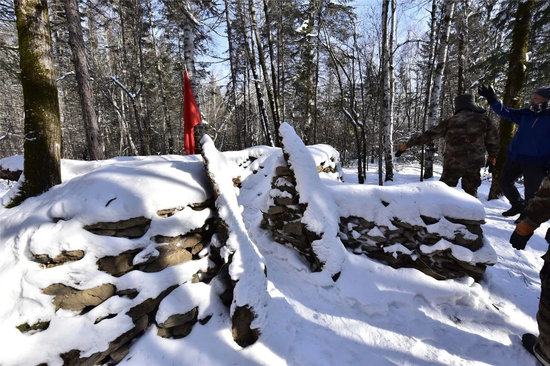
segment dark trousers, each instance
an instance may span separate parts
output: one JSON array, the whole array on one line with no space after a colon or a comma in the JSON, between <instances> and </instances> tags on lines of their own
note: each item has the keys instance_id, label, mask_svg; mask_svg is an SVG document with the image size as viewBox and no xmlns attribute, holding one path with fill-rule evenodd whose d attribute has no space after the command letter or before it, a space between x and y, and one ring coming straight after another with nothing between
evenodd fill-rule
<instances>
[{"instance_id":1,"label":"dark trousers","mask_svg":"<svg viewBox=\"0 0 550 366\"><path fill-rule=\"evenodd\" d=\"M550 360L550 248L543 257L544 261L544 265L540 272L541 286L541 292L538 311L536 316L539 332L538 343L536 347L539 352L546 360Z\"/></svg>"},{"instance_id":2,"label":"dark trousers","mask_svg":"<svg viewBox=\"0 0 550 366\"><path fill-rule=\"evenodd\" d=\"M458 183L459 179L463 178L461 184L463 190L467 193L477 198L477 192L478 188L481 184L480 167L468 167L454 168L450 169L446 167L444 167L440 180L441 181L452 187L456 187Z\"/></svg>"},{"instance_id":3,"label":"dark trousers","mask_svg":"<svg viewBox=\"0 0 550 366\"><path fill-rule=\"evenodd\" d=\"M544 166L535 165L524 163L520 163L509 160L507 160L504 165L500 174L499 185L503 193L512 205L523 202L527 205L528 201L533 198L542 181L547 174ZM522 176L524 179L524 196L524 201L515 185L515 180Z\"/></svg>"}]
</instances>

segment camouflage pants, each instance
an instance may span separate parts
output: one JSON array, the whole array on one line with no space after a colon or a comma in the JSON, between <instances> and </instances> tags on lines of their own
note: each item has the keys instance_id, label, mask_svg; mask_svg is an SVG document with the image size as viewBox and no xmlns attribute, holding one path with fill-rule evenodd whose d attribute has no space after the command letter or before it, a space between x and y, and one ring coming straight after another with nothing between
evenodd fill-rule
<instances>
[{"instance_id":1,"label":"camouflage pants","mask_svg":"<svg viewBox=\"0 0 550 366\"><path fill-rule=\"evenodd\" d=\"M544 263L543 267L540 273L541 285L541 292L538 311L536 317L538 325L539 331L538 341L535 347L537 353L543 357L547 362L550 361L550 248L543 257Z\"/></svg>"},{"instance_id":2,"label":"camouflage pants","mask_svg":"<svg viewBox=\"0 0 550 366\"><path fill-rule=\"evenodd\" d=\"M474 167L450 168L444 167L442 175L440 180L446 184L451 187L456 187L458 183L459 179L463 178L461 185L463 190L467 193L477 198L477 189L481 184L480 167Z\"/></svg>"}]
</instances>

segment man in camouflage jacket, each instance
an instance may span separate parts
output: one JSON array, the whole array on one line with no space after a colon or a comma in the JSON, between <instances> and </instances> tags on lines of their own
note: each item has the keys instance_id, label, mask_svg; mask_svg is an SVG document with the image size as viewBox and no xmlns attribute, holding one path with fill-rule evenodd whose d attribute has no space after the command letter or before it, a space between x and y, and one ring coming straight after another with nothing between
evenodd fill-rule
<instances>
[{"instance_id":1,"label":"man in camouflage jacket","mask_svg":"<svg viewBox=\"0 0 550 366\"><path fill-rule=\"evenodd\" d=\"M544 263L540 272L541 286L541 294L539 304L539 308L536 316L539 330L539 336L537 337L531 334L524 334L522 339L525 347L534 354L539 361L544 365L550 365L550 248L543 257ZM510 239L511 244L515 249L520 250L524 249L528 241L533 234L534 230L544 222L550 220L550 174L543 180L538 191L536 192L534 197L529 202L524 212L525 216L523 220L517 224L516 228ZM546 240L550 245L550 228L546 234Z\"/></svg>"},{"instance_id":2,"label":"man in camouflage jacket","mask_svg":"<svg viewBox=\"0 0 550 366\"><path fill-rule=\"evenodd\" d=\"M485 164L485 151L488 153L487 163L490 173L494 166L499 150L498 132L493 122L485 114L485 109L478 107L474 102L472 94L464 94L455 98L455 112L453 116L443 120L436 126L419 135L411 137L395 154L397 158L409 147L428 143L438 138L444 137L446 144L443 163L443 171L440 180L450 186L455 187L462 177L462 187L465 192L477 198L477 190L481 183L480 170Z\"/></svg>"}]
</instances>

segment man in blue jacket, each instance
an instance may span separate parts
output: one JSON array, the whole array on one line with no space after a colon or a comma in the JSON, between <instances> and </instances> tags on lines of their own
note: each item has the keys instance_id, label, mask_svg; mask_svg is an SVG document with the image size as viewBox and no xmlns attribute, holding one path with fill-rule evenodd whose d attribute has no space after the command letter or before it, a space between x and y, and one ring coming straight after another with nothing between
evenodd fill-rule
<instances>
[{"instance_id":1,"label":"man in blue jacket","mask_svg":"<svg viewBox=\"0 0 550 366\"><path fill-rule=\"evenodd\" d=\"M485 97L493 111L500 116L509 120L517 125L517 131L506 151L507 159L500 174L499 185L512 207L501 214L506 217L520 215L516 221L520 222L523 217L524 208L534 196L550 167L550 111L549 107L550 95L550 86L541 87L530 95L530 108L514 109L505 107L497 97L492 87L481 85L478 90L479 95ZM524 178L525 197L523 200L515 185L515 180L521 176Z\"/></svg>"}]
</instances>

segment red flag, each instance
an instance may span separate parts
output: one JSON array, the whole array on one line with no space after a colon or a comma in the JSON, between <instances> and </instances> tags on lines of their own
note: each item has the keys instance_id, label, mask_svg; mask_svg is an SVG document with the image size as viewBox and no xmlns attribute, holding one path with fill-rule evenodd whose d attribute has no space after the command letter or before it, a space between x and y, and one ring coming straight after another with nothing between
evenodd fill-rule
<instances>
[{"instance_id":1,"label":"red flag","mask_svg":"<svg viewBox=\"0 0 550 366\"><path fill-rule=\"evenodd\" d=\"M195 154L194 126L198 125L201 121L200 113L195 99L190 80L186 69L184 75L184 142L185 150L187 155Z\"/></svg>"}]
</instances>

